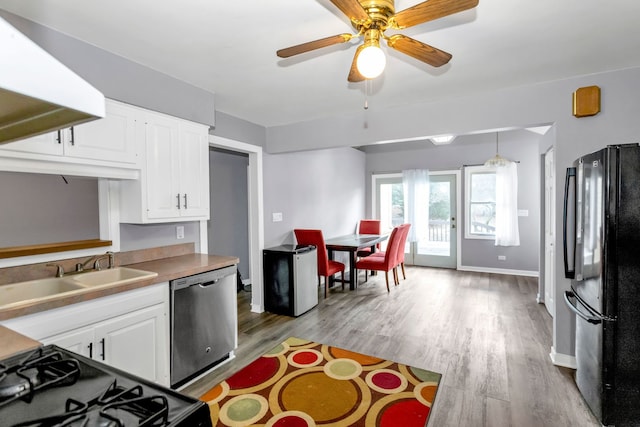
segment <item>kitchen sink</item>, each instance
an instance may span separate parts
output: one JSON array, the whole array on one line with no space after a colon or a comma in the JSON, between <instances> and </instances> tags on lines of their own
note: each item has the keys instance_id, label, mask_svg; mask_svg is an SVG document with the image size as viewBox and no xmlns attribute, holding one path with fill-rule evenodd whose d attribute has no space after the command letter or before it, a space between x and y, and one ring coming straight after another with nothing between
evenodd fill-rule
<instances>
[{"instance_id":1,"label":"kitchen sink","mask_svg":"<svg viewBox=\"0 0 640 427\"><path fill-rule=\"evenodd\" d=\"M124 267L115 268L88 272L75 275L71 277L71 280L84 286L91 287L106 285L118 285L133 282L138 280L156 277L157 273L140 270Z\"/></svg>"},{"instance_id":2,"label":"kitchen sink","mask_svg":"<svg viewBox=\"0 0 640 427\"><path fill-rule=\"evenodd\" d=\"M2 306L23 301L41 299L68 292L86 288L82 284L73 282L72 280L65 278L46 278L0 286L0 306Z\"/></svg>"},{"instance_id":3,"label":"kitchen sink","mask_svg":"<svg viewBox=\"0 0 640 427\"><path fill-rule=\"evenodd\" d=\"M17 303L43 301L65 294L85 292L98 287L106 287L125 284L137 281L156 277L157 273L123 267L78 273L57 278L46 278L4 285L0 286L0 308Z\"/></svg>"}]
</instances>

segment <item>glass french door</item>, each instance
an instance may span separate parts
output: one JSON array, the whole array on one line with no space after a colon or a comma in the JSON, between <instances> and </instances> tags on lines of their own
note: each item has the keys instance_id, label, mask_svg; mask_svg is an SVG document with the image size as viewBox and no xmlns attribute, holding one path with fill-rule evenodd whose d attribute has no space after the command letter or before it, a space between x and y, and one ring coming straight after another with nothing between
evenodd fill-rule
<instances>
[{"instance_id":1,"label":"glass french door","mask_svg":"<svg viewBox=\"0 0 640 427\"><path fill-rule=\"evenodd\" d=\"M429 174L429 205L428 234L420 241L411 243L407 242L405 248L405 264L449 268L456 268L457 264L457 179L459 172L455 171L446 172L433 172ZM402 179L401 174L374 175L374 206L376 217L380 219L383 232L388 232L394 227L404 222L404 199Z\"/></svg>"}]
</instances>

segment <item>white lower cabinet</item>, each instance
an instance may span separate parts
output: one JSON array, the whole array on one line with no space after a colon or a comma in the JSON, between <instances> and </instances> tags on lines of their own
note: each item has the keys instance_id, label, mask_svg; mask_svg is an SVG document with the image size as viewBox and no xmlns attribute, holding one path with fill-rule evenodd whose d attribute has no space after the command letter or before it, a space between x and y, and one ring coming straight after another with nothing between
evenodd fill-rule
<instances>
[{"instance_id":1,"label":"white lower cabinet","mask_svg":"<svg viewBox=\"0 0 640 427\"><path fill-rule=\"evenodd\" d=\"M165 315L164 305L156 305L104 321L91 326L82 328L46 338L42 340L43 344L54 344L150 380L160 383L165 383L165 371L161 355L164 350L160 344L162 340L157 339L158 331L161 330Z\"/></svg>"},{"instance_id":2,"label":"white lower cabinet","mask_svg":"<svg viewBox=\"0 0 640 427\"><path fill-rule=\"evenodd\" d=\"M169 385L169 345L168 282L159 284L65 307L1 322L3 325L46 344L54 344L163 385Z\"/></svg>"}]
</instances>

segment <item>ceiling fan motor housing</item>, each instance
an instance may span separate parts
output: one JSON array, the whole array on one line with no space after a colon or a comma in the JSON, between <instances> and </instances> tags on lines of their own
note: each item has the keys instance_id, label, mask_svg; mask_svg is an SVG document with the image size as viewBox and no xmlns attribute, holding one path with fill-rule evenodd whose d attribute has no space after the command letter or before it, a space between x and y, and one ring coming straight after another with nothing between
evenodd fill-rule
<instances>
[{"instance_id":1,"label":"ceiling fan motor housing","mask_svg":"<svg viewBox=\"0 0 640 427\"><path fill-rule=\"evenodd\" d=\"M353 26L360 32L365 31L370 28L382 31L386 30L390 24L390 19L395 13L395 9L394 0L358 0L362 7L367 13L369 15L369 19L363 22L357 19L352 19Z\"/></svg>"}]
</instances>

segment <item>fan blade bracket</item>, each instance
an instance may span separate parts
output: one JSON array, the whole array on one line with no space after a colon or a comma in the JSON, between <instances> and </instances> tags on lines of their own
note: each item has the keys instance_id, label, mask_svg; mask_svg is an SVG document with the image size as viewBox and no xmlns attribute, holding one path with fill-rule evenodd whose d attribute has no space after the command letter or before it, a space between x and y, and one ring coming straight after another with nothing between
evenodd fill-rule
<instances>
[{"instance_id":1,"label":"fan blade bracket","mask_svg":"<svg viewBox=\"0 0 640 427\"><path fill-rule=\"evenodd\" d=\"M355 36L349 33L344 33L304 43L279 50L276 53L278 57L285 58L325 47L347 42Z\"/></svg>"},{"instance_id":2,"label":"fan blade bracket","mask_svg":"<svg viewBox=\"0 0 640 427\"><path fill-rule=\"evenodd\" d=\"M401 11L390 18L390 26L395 29L403 29L424 23L473 8L478 5L479 0L428 0Z\"/></svg>"},{"instance_id":3,"label":"fan blade bracket","mask_svg":"<svg viewBox=\"0 0 640 427\"><path fill-rule=\"evenodd\" d=\"M448 63L452 57L452 55L446 52L404 35L396 34L386 39L388 46L412 57L435 67L439 67Z\"/></svg>"}]
</instances>

